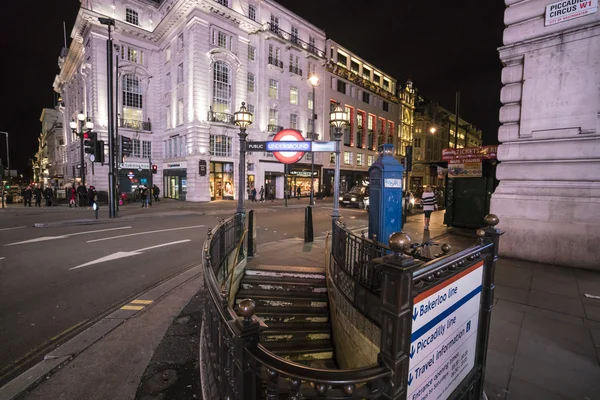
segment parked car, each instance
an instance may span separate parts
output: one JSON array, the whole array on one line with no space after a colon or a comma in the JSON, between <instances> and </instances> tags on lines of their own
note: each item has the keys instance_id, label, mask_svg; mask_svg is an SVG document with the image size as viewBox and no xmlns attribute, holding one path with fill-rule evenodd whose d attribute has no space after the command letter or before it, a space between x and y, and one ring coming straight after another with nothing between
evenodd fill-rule
<instances>
[{"instance_id":1,"label":"parked car","mask_svg":"<svg viewBox=\"0 0 600 400\"><path fill-rule=\"evenodd\" d=\"M340 196L339 200L342 207L352 206L356 206L361 209L365 209L365 198L368 198L369 194L369 190L368 186L353 186L350 191Z\"/></svg>"},{"instance_id":2,"label":"parked car","mask_svg":"<svg viewBox=\"0 0 600 400\"><path fill-rule=\"evenodd\" d=\"M408 213L412 212L415 205L415 199L412 193L410 192L405 192L402 204L403 210L405 210L405 204L407 199L409 201L408 206ZM370 204L368 195L367 196L363 198L364 205L366 210L369 211L369 204Z\"/></svg>"}]
</instances>

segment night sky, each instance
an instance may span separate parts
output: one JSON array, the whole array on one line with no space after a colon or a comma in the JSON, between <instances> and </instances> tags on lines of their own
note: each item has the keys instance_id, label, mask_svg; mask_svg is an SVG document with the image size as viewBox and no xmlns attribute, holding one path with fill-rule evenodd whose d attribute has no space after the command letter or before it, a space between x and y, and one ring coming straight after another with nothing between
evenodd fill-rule
<instances>
[{"instance_id":1,"label":"night sky","mask_svg":"<svg viewBox=\"0 0 600 400\"><path fill-rule=\"evenodd\" d=\"M455 91L461 90L461 117L484 130L484 144L497 143L501 64L497 52L502 40L504 2L497 0L487 1L465 0L383 0L379 1L345 0L278 0L279 3L325 31L328 37L334 40L402 83L408 78L412 79L420 94L429 100L438 101L449 110L454 111ZM26 174L27 160L34 156L41 127L39 120L43 107L54 107L56 97L51 86L58 71L57 60L63 44L63 20L69 37L80 4L80 0L65 0L45 1L38 0L33 3L24 1L6 2L3 21L0 25L0 43L3 55L0 65L4 94L1 98L0 131L9 131L11 166ZM0 138L0 156L6 163L4 134Z\"/></svg>"}]
</instances>

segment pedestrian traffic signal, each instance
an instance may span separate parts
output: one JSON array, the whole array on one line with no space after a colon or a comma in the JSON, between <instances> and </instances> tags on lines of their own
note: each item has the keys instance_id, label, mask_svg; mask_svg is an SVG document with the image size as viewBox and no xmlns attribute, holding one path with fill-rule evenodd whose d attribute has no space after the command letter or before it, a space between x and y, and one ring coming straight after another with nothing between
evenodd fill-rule
<instances>
[{"instance_id":1,"label":"pedestrian traffic signal","mask_svg":"<svg viewBox=\"0 0 600 400\"><path fill-rule=\"evenodd\" d=\"M105 156L104 151L105 145L104 141L101 140L97 140L96 143L95 155L95 159L94 162L98 162L102 164L104 164L105 160Z\"/></svg>"},{"instance_id":2,"label":"pedestrian traffic signal","mask_svg":"<svg viewBox=\"0 0 600 400\"><path fill-rule=\"evenodd\" d=\"M121 155L125 157L127 157L131 155L132 151L132 139L128 137L124 136L121 136L121 144L120 142L121 148Z\"/></svg>"},{"instance_id":3,"label":"pedestrian traffic signal","mask_svg":"<svg viewBox=\"0 0 600 400\"><path fill-rule=\"evenodd\" d=\"M157 174L158 169L157 165L152 165L152 174Z\"/></svg>"},{"instance_id":4,"label":"pedestrian traffic signal","mask_svg":"<svg viewBox=\"0 0 600 400\"><path fill-rule=\"evenodd\" d=\"M97 136L96 132L89 131L83 133L84 143L84 149L85 153L90 154L96 155L96 142Z\"/></svg>"}]
</instances>

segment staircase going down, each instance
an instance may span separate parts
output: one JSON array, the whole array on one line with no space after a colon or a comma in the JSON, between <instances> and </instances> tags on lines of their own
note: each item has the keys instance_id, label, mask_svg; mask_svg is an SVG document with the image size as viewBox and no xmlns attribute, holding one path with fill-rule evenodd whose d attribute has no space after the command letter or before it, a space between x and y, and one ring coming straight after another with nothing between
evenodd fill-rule
<instances>
[{"instance_id":1,"label":"staircase going down","mask_svg":"<svg viewBox=\"0 0 600 400\"><path fill-rule=\"evenodd\" d=\"M334 359L334 348L331 336L327 291L324 268L259 265L246 268L236 299L236 306L245 299L251 298L256 303L256 313L270 328L260 335L260 343L270 351L279 356L294 362L316 368L337 369Z\"/></svg>"}]
</instances>

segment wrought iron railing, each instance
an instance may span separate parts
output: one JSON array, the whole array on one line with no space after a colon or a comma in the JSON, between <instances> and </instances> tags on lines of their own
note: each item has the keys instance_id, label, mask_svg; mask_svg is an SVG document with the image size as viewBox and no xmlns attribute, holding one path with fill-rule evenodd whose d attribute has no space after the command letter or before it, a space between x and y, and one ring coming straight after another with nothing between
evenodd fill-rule
<instances>
[{"instance_id":1,"label":"wrought iron railing","mask_svg":"<svg viewBox=\"0 0 600 400\"><path fill-rule=\"evenodd\" d=\"M133 120L129 119L120 118L119 121L119 127L133 129L141 131L151 131L151 124L150 120L146 121Z\"/></svg>"},{"instance_id":2,"label":"wrought iron railing","mask_svg":"<svg viewBox=\"0 0 600 400\"><path fill-rule=\"evenodd\" d=\"M302 76L303 72L300 68L290 65L289 68L289 72L293 73L297 75Z\"/></svg>"},{"instance_id":3,"label":"wrought iron railing","mask_svg":"<svg viewBox=\"0 0 600 400\"><path fill-rule=\"evenodd\" d=\"M231 114L219 112L209 111L207 116L208 122L225 123L223 124L235 125L234 118L235 117Z\"/></svg>"},{"instance_id":4,"label":"wrought iron railing","mask_svg":"<svg viewBox=\"0 0 600 400\"><path fill-rule=\"evenodd\" d=\"M267 130L268 128L268 132L278 133L279 132L284 129L283 126L273 125L269 124Z\"/></svg>"},{"instance_id":5,"label":"wrought iron railing","mask_svg":"<svg viewBox=\"0 0 600 400\"><path fill-rule=\"evenodd\" d=\"M294 35L285 31L278 26L270 23L268 23L268 30L276 35L281 38L299 47L316 56L320 58L325 58L325 51L316 47L315 45L305 41Z\"/></svg>"},{"instance_id":6,"label":"wrought iron railing","mask_svg":"<svg viewBox=\"0 0 600 400\"><path fill-rule=\"evenodd\" d=\"M268 59L268 63L272 65L274 65L280 68L283 68L283 63L282 61L278 59L273 57L269 57Z\"/></svg>"}]
</instances>

